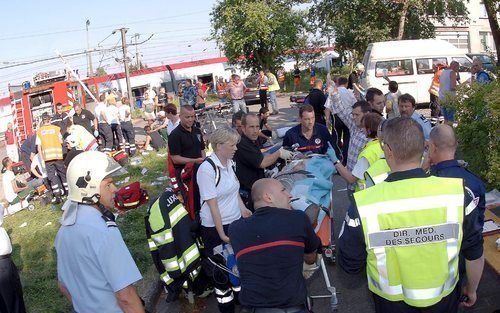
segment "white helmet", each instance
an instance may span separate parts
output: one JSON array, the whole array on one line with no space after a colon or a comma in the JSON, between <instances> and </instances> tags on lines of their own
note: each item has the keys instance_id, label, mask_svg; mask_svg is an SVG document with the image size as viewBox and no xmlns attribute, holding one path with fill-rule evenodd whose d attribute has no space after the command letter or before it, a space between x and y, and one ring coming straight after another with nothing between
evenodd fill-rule
<instances>
[{"instance_id":1,"label":"white helmet","mask_svg":"<svg viewBox=\"0 0 500 313\"><path fill-rule=\"evenodd\" d=\"M69 144L70 147L73 148L77 147L78 144L76 136L75 136L71 134L67 136L65 140L67 144Z\"/></svg>"},{"instance_id":2,"label":"white helmet","mask_svg":"<svg viewBox=\"0 0 500 313\"><path fill-rule=\"evenodd\" d=\"M361 63L357 63L359 64L356 64L356 70L359 71L363 71L365 70L365 66Z\"/></svg>"},{"instance_id":3,"label":"white helmet","mask_svg":"<svg viewBox=\"0 0 500 313\"><path fill-rule=\"evenodd\" d=\"M68 199L79 203L92 204L96 204L99 202L100 194L100 183L106 178L108 178L122 175L128 172L112 158L103 152L95 151L87 151L79 154L72 159L67 169L67 179L69 190Z\"/></svg>"}]
</instances>

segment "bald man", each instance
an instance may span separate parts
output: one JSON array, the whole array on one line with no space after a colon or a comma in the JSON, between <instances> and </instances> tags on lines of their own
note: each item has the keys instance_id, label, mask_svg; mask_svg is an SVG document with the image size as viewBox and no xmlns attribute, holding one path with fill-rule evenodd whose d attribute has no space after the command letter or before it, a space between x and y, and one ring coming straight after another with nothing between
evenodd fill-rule
<instances>
[{"instance_id":1,"label":"bald man","mask_svg":"<svg viewBox=\"0 0 500 313\"><path fill-rule=\"evenodd\" d=\"M282 184L274 179L264 178L255 182L252 188L252 197L256 211L251 217L233 222L229 228L229 235L236 257L241 283L241 290L239 296L239 300L242 306L241 313L254 312L277 312L304 313L308 312L306 306L307 291L302 272L304 261L309 264L314 263L321 243L305 213L301 211L292 210L290 204L291 196Z\"/></svg>"},{"instance_id":2,"label":"bald man","mask_svg":"<svg viewBox=\"0 0 500 313\"><path fill-rule=\"evenodd\" d=\"M485 186L480 178L459 164L455 158L455 154L457 147L457 143L454 131L452 127L443 123L433 128L430 134L429 149L429 157L431 165L431 175L442 177L463 178L465 187L465 213L467 217L464 221L464 229L469 229L468 233L472 235L463 239L462 246L462 251L466 251L468 247L477 246L473 253L462 253L460 261L460 272L462 274L472 266L478 273L482 273L484 263L482 230L484 222L485 198ZM470 283L467 282L465 294L471 298L471 294L475 298L475 291L471 290Z\"/></svg>"}]
</instances>

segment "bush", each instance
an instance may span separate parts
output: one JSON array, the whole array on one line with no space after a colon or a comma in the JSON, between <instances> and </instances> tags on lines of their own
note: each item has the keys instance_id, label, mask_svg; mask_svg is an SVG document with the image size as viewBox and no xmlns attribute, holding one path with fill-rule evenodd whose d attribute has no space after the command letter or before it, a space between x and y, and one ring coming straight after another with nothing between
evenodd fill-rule
<instances>
[{"instance_id":1,"label":"bush","mask_svg":"<svg viewBox=\"0 0 500 313\"><path fill-rule=\"evenodd\" d=\"M489 84L481 84L475 83L470 86L466 85L460 87L457 91L457 96L454 100L445 104L445 107L450 108L456 111L455 115L458 123L456 130L458 145L457 158L467 161L471 171L481 176L487 185L488 190L495 188L500 190L500 126L500 80L496 80Z\"/></svg>"}]
</instances>

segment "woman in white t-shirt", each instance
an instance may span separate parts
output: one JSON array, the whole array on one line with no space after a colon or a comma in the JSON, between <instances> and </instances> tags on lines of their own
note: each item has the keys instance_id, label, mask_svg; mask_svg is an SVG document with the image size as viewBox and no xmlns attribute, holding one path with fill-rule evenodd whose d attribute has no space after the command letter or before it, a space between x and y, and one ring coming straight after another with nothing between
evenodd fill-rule
<instances>
[{"instance_id":1,"label":"woman in white t-shirt","mask_svg":"<svg viewBox=\"0 0 500 313\"><path fill-rule=\"evenodd\" d=\"M224 242L229 242L227 231L229 224L242 217L247 217L252 214L244 205L239 194L240 185L233 168L233 163L232 159L237 149L236 146L240 139L239 134L232 128L225 126L215 130L210 137L210 142L215 152L209 158L219 170L215 171L212 165L208 160L204 161L200 166L197 173L197 182L199 187L201 206L200 216L202 228L201 233L204 240L205 247L210 254L212 248ZM220 178L216 177L218 171Z\"/></svg>"}]
</instances>

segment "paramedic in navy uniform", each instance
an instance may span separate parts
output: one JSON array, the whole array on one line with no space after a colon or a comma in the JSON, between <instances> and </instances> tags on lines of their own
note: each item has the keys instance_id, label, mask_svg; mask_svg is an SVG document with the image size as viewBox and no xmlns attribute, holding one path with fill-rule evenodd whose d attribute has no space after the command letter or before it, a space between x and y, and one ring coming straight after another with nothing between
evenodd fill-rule
<instances>
[{"instance_id":1,"label":"paramedic in navy uniform","mask_svg":"<svg viewBox=\"0 0 500 313\"><path fill-rule=\"evenodd\" d=\"M299 110L300 124L293 127L287 131L283 140L283 147L291 147L295 144L299 145L297 151L304 153L309 152L323 154L325 154L328 148L328 143L329 141L334 148L336 145L327 128L322 124L316 123L314 109L311 105L304 105ZM339 153L337 153L337 154L339 158Z\"/></svg>"},{"instance_id":2,"label":"paramedic in navy uniform","mask_svg":"<svg viewBox=\"0 0 500 313\"><path fill-rule=\"evenodd\" d=\"M241 283L239 298L243 313L266 313L270 312L281 313L304 313L308 312L306 305L307 294L305 280L303 276L303 261L311 265L316 261L317 251L321 243L305 213L301 211L292 210L290 204L291 196L279 181L269 178L263 178L254 183L251 194L256 210L251 217L233 222L229 228L229 237L236 256Z\"/></svg>"}]
</instances>

